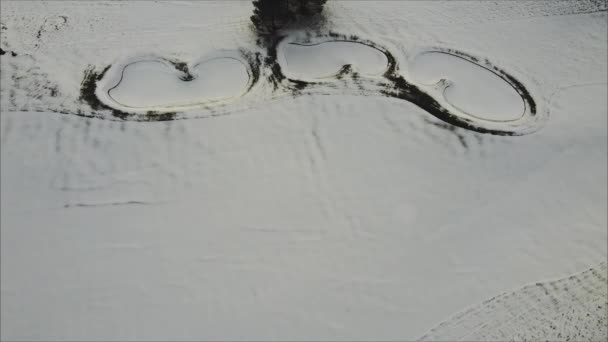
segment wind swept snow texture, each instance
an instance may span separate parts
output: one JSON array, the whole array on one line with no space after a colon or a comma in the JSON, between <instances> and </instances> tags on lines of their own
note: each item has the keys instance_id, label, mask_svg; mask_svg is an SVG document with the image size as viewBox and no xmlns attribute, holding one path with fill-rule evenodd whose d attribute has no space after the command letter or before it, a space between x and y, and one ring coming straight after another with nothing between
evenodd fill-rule
<instances>
[{"instance_id":1,"label":"wind swept snow texture","mask_svg":"<svg viewBox=\"0 0 608 342\"><path fill-rule=\"evenodd\" d=\"M586 271L559 280L535 283L514 291L497 296L467 310L440 324L422 337L421 341L583 341L605 341L608 336L608 273L607 264L603 263Z\"/></svg>"},{"instance_id":2,"label":"wind swept snow texture","mask_svg":"<svg viewBox=\"0 0 608 342\"><path fill-rule=\"evenodd\" d=\"M413 341L453 315L492 297L541 281L548 293L531 288L513 298L539 297L539 310L551 317L573 316L583 308L566 293L543 282L548 279L560 279L603 263L608 256L607 26L606 1L327 1L325 24L310 31L286 31L270 46L260 45L250 23L251 1L1 1L0 9L0 155L0 340L102 341L149 340L318 340ZM239 63L216 98L204 89L186 100L167 93L134 104L154 104L154 108L126 109L107 96L128 63L146 60L162 61L158 74L172 87L188 87L207 80L194 66L216 57L233 57L246 65L247 77ZM319 57L337 40L355 55L335 55L327 76L293 74L280 56L290 44L320 44ZM442 84L416 80L417 65L440 52L451 54L434 61L454 89L496 81L497 87L479 90L504 104L481 114L482 99L443 94ZM478 312L489 313L488 329L480 327L485 336L499 336L501 331L489 331L499 318L518 311L504 295L493 301L498 312L482 305ZM514 119L501 82L510 85L519 94L529 115ZM513 334L551 326L531 319L514 321ZM593 290L588 297L576 284L568 287L584 303L604 295ZM126 86L120 93L124 103L141 90ZM585 336L603 336L602 327L575 323L583 330L599 329ZM454 64L470 71L475 78L460 78ZM360 56L383 52L377 63ZM581 279L583 288L601 285ZM526 298L513 304L532 305ZM456 328L454 338L467 334Z\"/></svg>"}]
</instances>

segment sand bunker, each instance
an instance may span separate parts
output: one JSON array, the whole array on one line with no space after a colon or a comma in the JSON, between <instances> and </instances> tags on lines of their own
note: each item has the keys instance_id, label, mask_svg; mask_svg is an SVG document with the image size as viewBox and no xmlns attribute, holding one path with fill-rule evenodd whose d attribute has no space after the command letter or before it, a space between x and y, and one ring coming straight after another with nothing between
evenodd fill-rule
<instances>
[{"instance_id":1,"label":"sand bunker","mask_svg":"<svg viewBox=\"0 0 608 342\"><path fill-rule=\"evenodd\" d=\"M246 91L250 79L247 66L238 59L230 57L216 57L196 64L190 68L183 64L173 63L163 59L148 59L132 62L124 66L116 78L115 82L109 82L101 93L106 93L110 100L122 107L137 109L164 109L178 107L184 107L237 97Z\"/></svg>"},{"instance_id":2,"label":"sand bunker","mask_svg":"<svg viewBox=\"0 0 608 342\"><path fill-rule=\"evenodd\" d=\"M443 95L446 101L456 109L475 118L491 121L513 121L521 118L524 114L526 108L523 99L513 86L495 73L488 69L459 56L440 51L432 51L420 54L414 60L411 66L411 73L413 80L426 85L436 84L443 89Z\"/></svg>"},{"instance_id":3,"label":"sand bunker","mask_svg":"<svg viewBox=\"0 0 608 342\"><path fill-rule=\"evenodd\" d=\"M337 40L311 44L290 43L284 44L280 50L279 58L279 62L282 66L283 72L289 77L300 79L315 79L334 76L346 65L350 65L354 71L366 75L379 75L385 72L388 66L388 60L385 54L376 48L360 42L346 41Z\"/></svg>"}]
</instances>

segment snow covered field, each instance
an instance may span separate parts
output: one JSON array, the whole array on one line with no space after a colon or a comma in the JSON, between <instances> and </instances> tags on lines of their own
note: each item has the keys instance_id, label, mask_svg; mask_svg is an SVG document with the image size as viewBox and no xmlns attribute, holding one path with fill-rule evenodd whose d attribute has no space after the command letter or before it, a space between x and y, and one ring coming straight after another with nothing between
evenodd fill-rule
<instances>
[{"instance_id":1,"label":"snow covered field","mask_svg":"<svg viewBox=\"0 0 608 342\"><path fill-rule=\"evenodd\" d=\"M328 1L324 25L307 30L289 30L275 46L261 46L250 26L250 1L4 1L0 2L1 208L1 340L524 340L605 340L608 335L607 102L607 1L508 1L500 2L384 1Z\"/></svg>"}]
</instances>

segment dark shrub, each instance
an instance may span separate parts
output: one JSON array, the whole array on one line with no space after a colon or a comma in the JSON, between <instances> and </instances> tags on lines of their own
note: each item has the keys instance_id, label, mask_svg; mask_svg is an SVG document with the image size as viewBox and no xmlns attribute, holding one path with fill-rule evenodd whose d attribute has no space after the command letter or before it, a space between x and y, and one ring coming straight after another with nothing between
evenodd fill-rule
<instances>
[{"instance_id":1,"label":"dark shrub","mask_svg":"<svg viewBox=\"0 0 608 342\"><path fill-rule=\"evenodd\" d=\"M327 0L253 0L254 10L254 14L251 19L255 27L261 33L271 33L283 27L289 23L304 18L313 16L321 13L324 5Z\"/></svg>"}]
</instances>

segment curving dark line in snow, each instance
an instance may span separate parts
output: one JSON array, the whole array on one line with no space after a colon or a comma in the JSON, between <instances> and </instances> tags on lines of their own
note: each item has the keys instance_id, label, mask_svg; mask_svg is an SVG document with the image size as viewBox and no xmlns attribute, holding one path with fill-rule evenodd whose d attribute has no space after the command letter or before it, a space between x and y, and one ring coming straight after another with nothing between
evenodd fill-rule
<instances>
[{"instance_id":1,"label":"curving dark line in snow","mask_svg":"<svg viewBox=\"0 0 608 342\"><path fill-rule=\"evenodd\" d=\"M447 49L437 48L437 51L427 51L429 52L440 53L453 56L459 58L476 65L492 73L510 85L520 96L524 102L524 104L532 116L536 115L536 103L529 92L522 83L505 71L493 65L486 59L483 64L480 63L478 58L460 51L452 49Z\"/></svg>"},{"instance_id":2,"label":"curving dark line in snow","mask_svg":"<svg viewBox=\"0 0 608 342\"><path fill-rule=\"evenodd\" d=\"M158 202L154 202L138 201L133 200L131 201L120 201L114 202L92 203L82 203L66 204L63 206L64 208L85 207L98 207L111 206L134 205L151 205L158 204Z\"/></svg>"}]
</instances>

